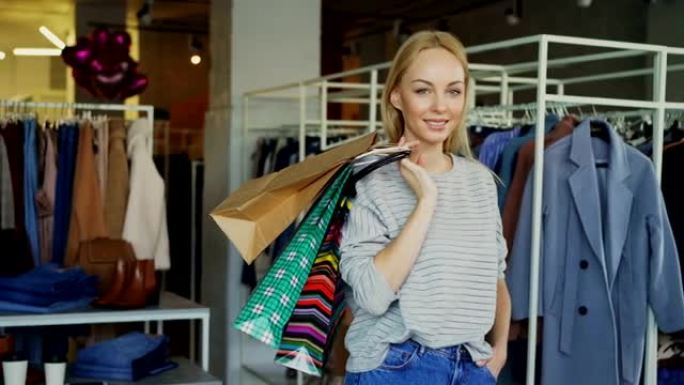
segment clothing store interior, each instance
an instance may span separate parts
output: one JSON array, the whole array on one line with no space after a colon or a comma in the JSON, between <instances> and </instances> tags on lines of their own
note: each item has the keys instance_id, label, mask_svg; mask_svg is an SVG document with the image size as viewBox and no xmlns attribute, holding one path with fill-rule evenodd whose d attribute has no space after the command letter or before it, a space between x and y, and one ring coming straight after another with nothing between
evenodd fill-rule
<instances>
[{"instance_id":1,"label":"clothing store interior","mask_svg":"<svg viewBox=\"0 0 684 385\"><path fill-rule=\"evenodd\" d=\"M499 278L510 292L510 315L505 318L507 341L494 347L505 360L490 382L507 385L684 385L684 189L678 164L684 164L684 0L344 0L1 0L0 5L0 267L0 384L193 384L212 385L351 384L349 359L357 354L344 343L355 316L344 296L351 290L344 278L343 228L355 194L353 184L380 171L358 168L367 152L377 152L374 170L411 154L379 150L391 146L383 122L383 91L396 52L413 33L444 30L461 40L468 58L465 126L472 160L491 172L505 253L505 272ZM400 342L368 334L372 348L386 355L390 345L421 336L408 323ZM422 346L392 371L415 365L421 353L446 346ZM401 288L392 306L401 307ZM463 281L462 290L478 291Z\"/></svg>"}]
</instances>

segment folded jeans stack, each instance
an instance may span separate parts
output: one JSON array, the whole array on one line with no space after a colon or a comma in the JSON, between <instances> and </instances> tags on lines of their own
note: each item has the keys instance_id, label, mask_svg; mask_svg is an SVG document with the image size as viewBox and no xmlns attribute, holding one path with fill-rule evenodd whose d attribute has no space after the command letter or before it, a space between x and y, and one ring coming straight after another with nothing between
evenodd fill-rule
<instances>
[{"instance_id":1,"label":"folded jeans stack","mask_svg":"<svg viewBox=\"0 0 684 385\"><path fill-rule=\"evenodd\" d=\"M153 336L138 332L131 332L120 337L90 346L79 351L76 361L72 369L72 375L77 377L107 380L136 381L146 376L157 374L170 369L176 368L177 364L168 360L168 338L164 336Z\"/></svg>"},{"instance_id":2,"label":"folded jeans stack","mask_svg":"<svg viewBox=\"0 0 684 385\"><path fill-rule=\"evenodd\" d=\"M13 277L0 277L0 311L9 311L39 313L45 313L75 309L87 306L96 295L97 278L86 274L81 268L60 269L53 265L43 265L23 274Z\"/></svg>"}]
</instances>

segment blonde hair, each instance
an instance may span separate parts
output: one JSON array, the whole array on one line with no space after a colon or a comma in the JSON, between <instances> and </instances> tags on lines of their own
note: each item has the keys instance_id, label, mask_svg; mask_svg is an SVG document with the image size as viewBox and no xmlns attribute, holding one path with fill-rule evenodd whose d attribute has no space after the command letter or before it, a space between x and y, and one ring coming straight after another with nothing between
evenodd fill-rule
<instances>
[{"instance_id":1,"label":"blonde hair","mask_svg":"<svg viewBox=\"0 0 684 385\"><path fill-rule=\"evenodd\" d=\"M390 100L391 93L401 81L404 74L420 52L427 49L436 48L442 48L453 54L462 65L465 73L465 87L464 92L466 97L462 115L456 127L444 143L443 152L448 153L453 152L473 160L466 129L465 130L469 94L468 90L469 80L468 61L464 46L456 37L449 33L438 31L421 31L415 33L406 40L396 53L388 74L382 96L381 110L382 112L383 126L390 142L396 143L404 133L405 123L402 112L393 106Z\"/></svg>"}]
</instances>

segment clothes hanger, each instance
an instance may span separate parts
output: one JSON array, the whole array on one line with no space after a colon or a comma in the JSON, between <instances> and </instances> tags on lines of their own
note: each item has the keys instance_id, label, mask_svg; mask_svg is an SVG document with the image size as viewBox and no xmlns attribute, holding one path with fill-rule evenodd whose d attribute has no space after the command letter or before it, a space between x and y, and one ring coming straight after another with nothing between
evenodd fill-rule
<instances>
[{"instance_id":1,"label":"clothes hanger","mask_svg":"<svg viewBox=\"0 0 684 385\"><path fill-rule=\"evenodd\" d=\"M590 120L590 134L592 138L597 138L602 140L610 144L610 136L608 130L610 129L604 121L596 120Z\"/></svg>"}]
</instances>

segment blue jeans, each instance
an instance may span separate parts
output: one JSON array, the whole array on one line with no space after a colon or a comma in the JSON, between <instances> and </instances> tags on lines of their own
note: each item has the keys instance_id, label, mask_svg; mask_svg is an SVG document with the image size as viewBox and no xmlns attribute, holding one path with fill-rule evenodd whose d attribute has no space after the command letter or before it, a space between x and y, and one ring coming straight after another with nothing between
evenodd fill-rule
<instances>
[{"instance_id":1,"label":"blue jeans","mask_svg":"<svg viewBox=\"0 0 684 385\"><path fill-rule=\"evenodd\" d=\"M441 349L430 349L410 340L400 344L392 344L383 363L377 368L369 371L356 373L347 373L345 379L345 385L382 385L386 384L401 385L488 385L496 384L496 379L487 367L479 367L474 363L466 349L460 345Z\"/></svg>"}]
</instances>

